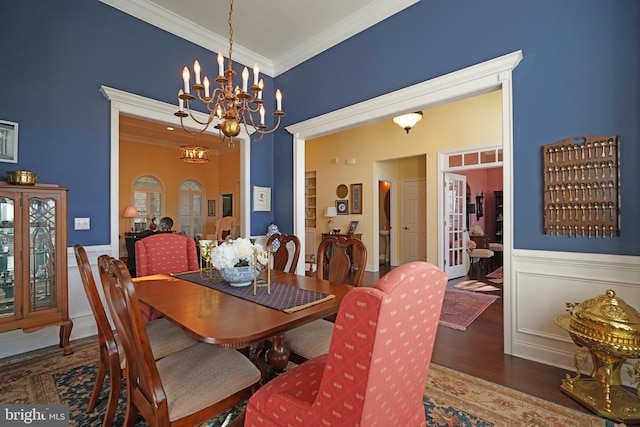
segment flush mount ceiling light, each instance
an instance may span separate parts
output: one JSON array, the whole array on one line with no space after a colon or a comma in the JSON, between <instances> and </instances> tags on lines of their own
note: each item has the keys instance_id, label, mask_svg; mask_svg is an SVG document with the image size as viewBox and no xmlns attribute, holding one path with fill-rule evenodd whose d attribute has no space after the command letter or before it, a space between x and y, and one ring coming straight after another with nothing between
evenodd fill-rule
<instances>
[{"instance_id":1,"label":"flush mount ceiling light","mask_svg":"<svg viewBox=\"0 0 640 427\"><path fill-rule=\"evenodd\" d=\"M180 159L185 162L190 163L205 163L209 162L209 148L207 147L195 145L186 145L180 147Z\"/></svg>"},{"instance_id":2,"label":"flush mount ceiling light","mask_svg":"<svg viewBox=\"0 0 640 427\"><path fill-rule=\"evenodd\" d=\"M233 138L239 134L242 125L253 140L258 141L266 134L274 132L279 126L281 118L285 114L282 110L282 95L279 88L276 92L276 110L272 114L277 117L277 124L269 131L264 123L265 111L262 95L264 84L263 80L259 78L259 68L257 64L253 67L253 84L248 88L249 72L246 66L242 73L242 88L233 86L233 76L237 73L232 69L233 33L232 22L233 0L230 0L229 15L229 49L227 69L224 69L224 58L221 51L217 55L218 73L214 80L220 85L210 95L210 81L206 76L201 81L201 70L200 63L196 60L194 64L195 83L189 88L189 83L191 76L189 69L184 67L183 72L184 90L180 89L178 95L179 111L173 114L179 117L183 129L190 134L203 133L215 119L216 123L215 127L219 130L221 139L229 138L228 146L233 146ZM190 107L190 102L197 99L204 104L210 113L206 121L198 121L194 116ZM186 128L183 119L190 116L202 129L195 132ZM259 112L259 122L253 116ZM195 92L195 96L190 93Z\"/></svg>"},{"instance_id":3,"label":"flush mount ceiling light","mask_svg":"<svg viewBox=\"0 0 640 427\"><path fill-rule=\"evenodd\" d=\"M418 111L419 112L415 112L406 114L399 116L393 117L393 122L397 124L405 130L408 134L412 127L423 118L423 113Z\"/></svg>"}]
</instances>

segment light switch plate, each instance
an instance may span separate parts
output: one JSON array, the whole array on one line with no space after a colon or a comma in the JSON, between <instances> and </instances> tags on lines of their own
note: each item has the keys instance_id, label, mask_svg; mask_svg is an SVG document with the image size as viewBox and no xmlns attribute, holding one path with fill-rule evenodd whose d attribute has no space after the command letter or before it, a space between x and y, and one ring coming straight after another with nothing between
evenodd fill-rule
<instances>
[{"instance_id":1,"label":"light switch plate","mask_svg":"<svg viewBox=\"0 0 640 427\"><path fill-rule=\"evenodd\" d=\"M90 228L90 218L74 218L74 230L89 230Z\"/></svg>"}]
</instances>

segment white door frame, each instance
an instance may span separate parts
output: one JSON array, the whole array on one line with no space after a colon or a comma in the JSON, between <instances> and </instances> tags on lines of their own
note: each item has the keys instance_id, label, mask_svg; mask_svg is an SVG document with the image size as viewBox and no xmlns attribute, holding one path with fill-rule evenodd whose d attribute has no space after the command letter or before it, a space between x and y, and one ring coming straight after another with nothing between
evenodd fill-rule
<instances>
[{"instance_id":1,"label":"white door frame","mask_svg":"<svg viewBox=\"0 0 640 427\"><path fill-rule=\"evenodd\" d=\"M504 270L505 284L511 282L511 262L513 218L512 194L513 170L512 158L513 144L512 85L513 81L512 72L523 58L522 51L516 51L509 54L438 77L316 117L285 127L293 136L293 207L293 232L302 238L305 230L304 194L305 158L305 140L316 138L386 119L402 112L420 110L496 90L502 90L502 120L504 208ZM511 307L515 307L515 295L509 287L505 285L503 294L504 312L504 352L512 355L512 347L515 317L511 312ZM442 230L439 226L438 247L442 247ZM298 274L304 274L304 265L298 265Z\"/></svg>"},{"instance_id":2,"label":"white door frame","mask_svg":"<svg viewBox=\"0 0 640 427\"><path fill-rule=\"evenodd\" d=\"M123 114L159 122L170 124L178 128L180 127L180 119L174 116L176 106L159 101L105 86L101 86L100 91L111 104L110 109L110 242L111 255L117 257L119 250L119 223L122 210L119 204L119 115ZM240 194L239 207L241 214L240 232L242 236L248 236L250 232L250 164L250 137L243 129L237 138L240 145ZM201 121L206 121L207 116L202 113L195 112L196 117ZM217 131L206 132L217 136Z\"/></svg>"}]
</instances>

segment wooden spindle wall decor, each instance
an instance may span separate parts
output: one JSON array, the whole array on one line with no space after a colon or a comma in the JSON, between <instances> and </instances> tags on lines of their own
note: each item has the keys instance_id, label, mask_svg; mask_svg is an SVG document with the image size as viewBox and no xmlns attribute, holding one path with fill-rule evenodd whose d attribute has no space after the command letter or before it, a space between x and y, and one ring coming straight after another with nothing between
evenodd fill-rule
<instances>
[{"instance_id":1,"label":"wooden spindle wall decor","mask_svg":"<svg viewBox=\"0 0 640 427\"><path fill-rule=\"evenodd\" d=\"M619 136L583 136L566 139L543 147L544 199L544 229L546 234L574 237L600 238L620 236L620 185Z\"/></svg>"}]
</instances>

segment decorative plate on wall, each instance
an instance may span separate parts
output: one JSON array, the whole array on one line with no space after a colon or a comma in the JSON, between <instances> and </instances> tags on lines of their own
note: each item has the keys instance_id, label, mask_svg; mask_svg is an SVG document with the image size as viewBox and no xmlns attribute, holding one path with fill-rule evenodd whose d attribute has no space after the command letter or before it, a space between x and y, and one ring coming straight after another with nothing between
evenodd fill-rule
<instances>
[{"instance_id":1,"label":"decorative plate on wall","mask_svg":"<svg viewBox=\"0 0 640 427\"><path fill-rule=\"evenodd\" d=\"M348 192L348 188L345 184L341 184L337 187L336 192L336 194L338 198L343 199L347 196Z\"/></svg>"}]
</instances>

